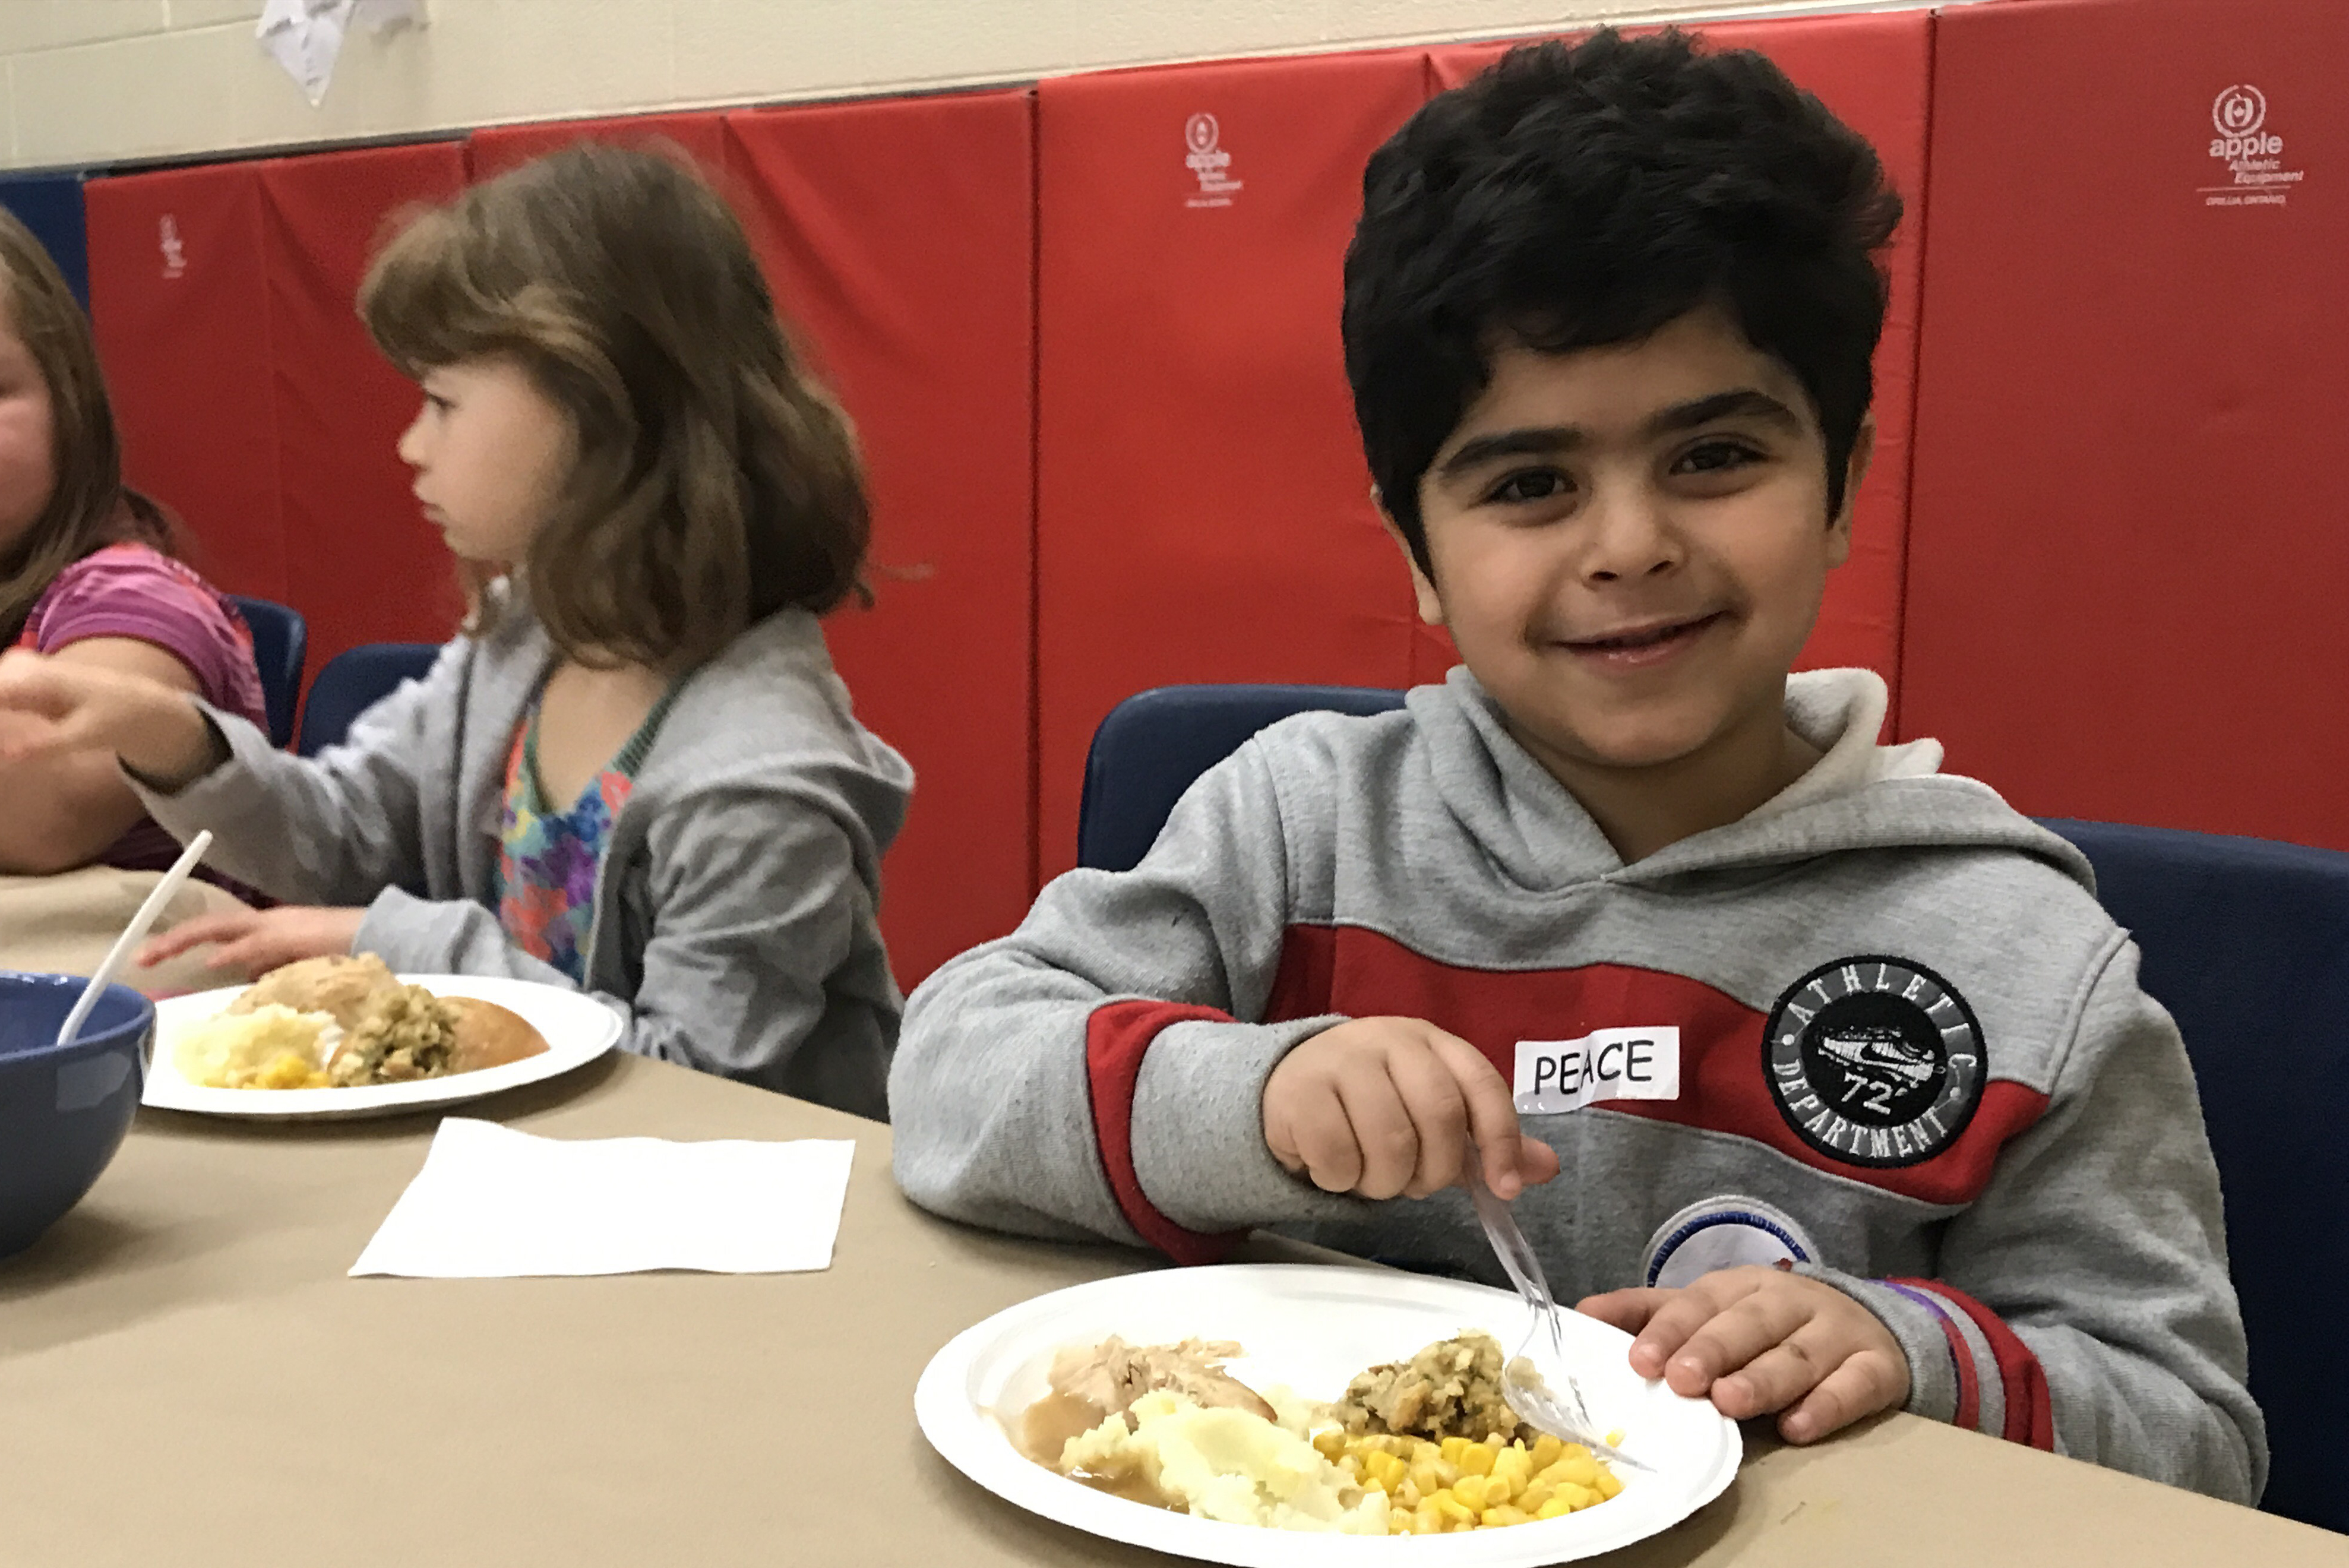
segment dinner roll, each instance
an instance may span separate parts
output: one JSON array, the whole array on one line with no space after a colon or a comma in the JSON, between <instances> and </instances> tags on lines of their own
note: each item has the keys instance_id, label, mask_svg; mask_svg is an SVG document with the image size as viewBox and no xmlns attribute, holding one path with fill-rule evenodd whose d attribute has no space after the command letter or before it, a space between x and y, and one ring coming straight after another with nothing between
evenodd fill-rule
<instances>
[{"instance_id":1,"label":"dinner roll","mask_svg":"<svg viewBox=\"0 0 2349 1568\"><path fill-rule=\"evenodd\" d=\"M451 1071L460 1073L502 1065L542 1053L550 1047L541 1034L523 1017L502 1006L475 998L449 997L444 999L457 1011Z\"/></svg>"}]
</instances>

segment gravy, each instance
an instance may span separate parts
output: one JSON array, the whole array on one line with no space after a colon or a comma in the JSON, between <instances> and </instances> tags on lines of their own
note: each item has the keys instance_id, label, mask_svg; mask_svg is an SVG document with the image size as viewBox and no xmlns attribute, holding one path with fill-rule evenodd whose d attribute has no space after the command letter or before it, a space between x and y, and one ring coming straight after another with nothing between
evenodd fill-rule
<instances>
[{"instance_id":1,"label":"gravy","mask_svg":"<svg viewBox=\"0 0 2349 1568\"><path fill-rule=\"evenodd\" d=\"M1061 1471L1059 1461L1068 1441L1100 1426L1109 1416L1096 1402L1056 1390L1039 1398L1022 1413L1014 1444L1030 1460L1099 1491L1152 1507L1182 1512L1185 1506L1182 1500L1164 1491L1137 1469L1113 1472Z\"/></svg>"}]
</instances>

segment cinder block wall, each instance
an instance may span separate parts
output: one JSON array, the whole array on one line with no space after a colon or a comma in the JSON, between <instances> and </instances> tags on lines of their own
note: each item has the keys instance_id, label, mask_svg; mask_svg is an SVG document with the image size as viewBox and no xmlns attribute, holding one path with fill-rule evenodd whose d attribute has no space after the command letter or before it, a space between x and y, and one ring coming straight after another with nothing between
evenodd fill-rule
<instances>
[{"instance_id":1,"label":"cinder block wall","mask_svg":"<svg viewBox=\"0 0 2349 1568\"><path fill-rule=\"evenodd\" d=\"M263 0L0 0L0 167L80 166L369 137L403 136L505 121L799 98L844 97L1021 79L1102 67L1546 30L1572 23L1843 8L1775 0L427 0L428 27L378 36L359 29L347 44L326 101L316 109L254 39Z\"/></svg>"}]
</instances>

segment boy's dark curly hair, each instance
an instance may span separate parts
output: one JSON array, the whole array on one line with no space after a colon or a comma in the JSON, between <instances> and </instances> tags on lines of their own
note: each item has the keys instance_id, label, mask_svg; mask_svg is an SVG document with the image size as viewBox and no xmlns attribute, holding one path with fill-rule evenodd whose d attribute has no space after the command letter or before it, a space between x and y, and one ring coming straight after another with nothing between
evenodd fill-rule
<instances>
[{"instance_id":1,"label":"boy's dark curly hair","mask_svg":"<svg viewBox=\"0 0 2349 1568\"><path fill-rule=\"evenodd\" d=\"M1547 354L1636 342L1704 304L1722 304L1755 348L1785 363L1808 392L1825 438L1830 519L1842 511L1847 465L1873 394L1872 362L1889 289L1878 261L1903 212L1873 149L1756 52L1707 53L1680 31L1633 40L1608 29L1574 46L1554 42L1518 47L1469 84L1434 98L1371 158L1364 179L1364 209L1346 258L1343 333L1347 367L1370 467L1384 504L1424 571L1429 565L1419 482L1490 377L1494 350L1511 340Z\"/></svg>"}]
</instances>

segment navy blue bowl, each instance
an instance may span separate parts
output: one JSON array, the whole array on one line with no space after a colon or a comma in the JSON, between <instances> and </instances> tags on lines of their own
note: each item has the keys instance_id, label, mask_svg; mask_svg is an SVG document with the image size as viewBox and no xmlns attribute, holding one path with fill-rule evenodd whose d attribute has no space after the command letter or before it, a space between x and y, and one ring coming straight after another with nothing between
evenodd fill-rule
<instances>
[{"instance_id":1,"label":"navy blue bowl","mask_svg":"<svg viewBox=\"0 0 2349 1568\"><path fill-rule=\"evenodd\" d=\"M156 1011L150 999L118 983L103 993L72 1044L58 1048L55 1037L88 981L69 976L0 972L0 1259L27 1248L84 1196L115 1155L140 1102Z\"/></svg>"}]
</instances>

